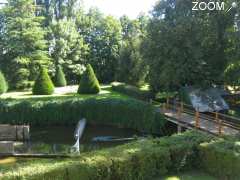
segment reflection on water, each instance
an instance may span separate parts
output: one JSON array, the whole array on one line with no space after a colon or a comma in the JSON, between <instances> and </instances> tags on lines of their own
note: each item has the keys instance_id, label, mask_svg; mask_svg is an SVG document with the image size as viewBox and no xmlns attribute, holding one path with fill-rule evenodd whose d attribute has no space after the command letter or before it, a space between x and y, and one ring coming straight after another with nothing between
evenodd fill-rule
<instances>
[{"instance_id":1,"label":"reflection on water","mask_svg":"<svg viewBox=\"0 0 240 180\"><path fill-rule=\"evenodd\" d=\"M71 146L75 143L74 136L75 127L59 127L34 127L30 128L31 138L30 142L24 144L20 144L15 146L15 153L42 153L46 154L51 153L69 153ZM129 141L106 142L98 142L92 140L97 137L108 136L113 136L119 138L130 138L136 136L140 136L139 132L129 129L122 129L110 126L87 126L82 137L80 141L80 146L81 152L84 152L104 148L111 147L128 142Z\"/></svg>"}]
</instances>

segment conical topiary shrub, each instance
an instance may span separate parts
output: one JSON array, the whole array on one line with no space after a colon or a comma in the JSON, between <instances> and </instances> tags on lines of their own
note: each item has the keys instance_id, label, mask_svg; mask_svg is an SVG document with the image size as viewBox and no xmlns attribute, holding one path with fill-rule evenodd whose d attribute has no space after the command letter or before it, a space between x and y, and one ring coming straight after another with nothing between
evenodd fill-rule
<instances>
[{"instance_id":1,"label":"conical topiary shrub","mask_svg":"<svg viewBox=\"0 0 240 180\"><path fill-rule=\"evenodd\" d=\"M8 86L8 85L2 72L0 70L0 95L6 92L7 92Z\"/></svg>"},{"instance_id":2,"label":"conical topiary shrub","mask_svg":"<svg viewBox=\"0 0 240 180\"><path fill-rule=\"evenodd\" d=\"M58 87L65 87L67 84L65 77L65 75L63 71L61 66L59 65L58 64L57 69L54 82L55 82L55 86Z\"/></svg>"},{"instance_id":3,"label":"conical topiary shrub","mask_svg":"<svg viewBox=\"0 0 240 180\"><path fill-rule=\"evenodd\" d=\"M81 94L96 94L100 92L100 87L99 82L95 75L94 71L91 65L89 63L86 68L86 70L82 76L80 82L79 88L78 89L78 93Z\"/></svg>"},{"instance_id":4,"label":"conical topiary shrub","mask_svg":"<svg viewBox=\"0 0 240 180\"><path fill-rule=\"evenodd\" d=\"M49 95L53 94L54 90L54 86L51 79L50 78L46 69L42 67L40 71L40 73L33 87L32 92L35 95Z\"/></svg>"}]
</instances>

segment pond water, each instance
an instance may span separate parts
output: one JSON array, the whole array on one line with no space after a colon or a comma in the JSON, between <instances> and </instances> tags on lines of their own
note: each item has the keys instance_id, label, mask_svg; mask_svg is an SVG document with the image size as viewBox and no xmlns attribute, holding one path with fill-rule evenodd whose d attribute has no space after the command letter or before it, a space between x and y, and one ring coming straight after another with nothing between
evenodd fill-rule
<instances>
[{"instance_id":1,"label":"pond water","mask_svg":"<svg viewBox=\"0 0 240 180\"><path fill-rule=\"evenodd\" d=\"M30 127L30 142L23 144L19 144L15 146L15 153L40 153L49 154L56 153L65 154L70 152L71 148L75 142L74 135L75 127L63 127L56 126L54 127ZM80 146L81 152L84 152L104 148L111 147L125 143L129 142L133 137L141 136L141 134L136 131L129 129L124 129L118 128L111 126L93 126L87 125L82 137L80 141ZM105 137L107 138L111 136L119 140L115 142L97 142L93 140L100 139ZM120 138L129 138L131 139L121 141Z\"/></svg>"}]
</instances>

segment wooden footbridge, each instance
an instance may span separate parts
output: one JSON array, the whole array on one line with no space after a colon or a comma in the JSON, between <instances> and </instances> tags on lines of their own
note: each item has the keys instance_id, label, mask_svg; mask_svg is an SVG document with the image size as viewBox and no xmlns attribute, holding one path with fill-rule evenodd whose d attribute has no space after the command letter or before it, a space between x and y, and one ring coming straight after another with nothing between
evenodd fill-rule
<instances>
[{"instance_id":1,"label":"wooden footbridge","mask_svg":"<svg viewBox=\"0 0 240 180\"><path fill-rule=\"evenodd\" d=\"M192 129L196 129L207 132L208 133L220 136L225 135L235 135L240 134L240 119L224 114L217 112L201 113L196 110L192 106L185 104L182 102L170 102L168 99L167 102L161 105L160 111L164 114L168 121L173 122L171 123L177 124L178 128L178 132L181 132L182 128Z\"/></svg>"}]
</instances>

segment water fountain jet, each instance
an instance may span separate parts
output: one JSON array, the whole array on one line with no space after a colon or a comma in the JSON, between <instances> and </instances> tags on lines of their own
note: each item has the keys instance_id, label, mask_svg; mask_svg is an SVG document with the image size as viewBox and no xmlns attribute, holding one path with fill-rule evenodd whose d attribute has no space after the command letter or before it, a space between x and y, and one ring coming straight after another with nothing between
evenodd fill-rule
<instances>
[{"instance_id":1,"label":"water fountain jet","mask_svg":"<svg viewBox=\"0 0 240 180\"><path fill-rule=\"evenodd\" d=\"M78 122L74 135L74 139L75 137L76 142L72 147L72 152L76 153L80 153L80 140L83 134L84 130L86 126L86 119L83 119Z\"/></svg>"}]
</instances>

